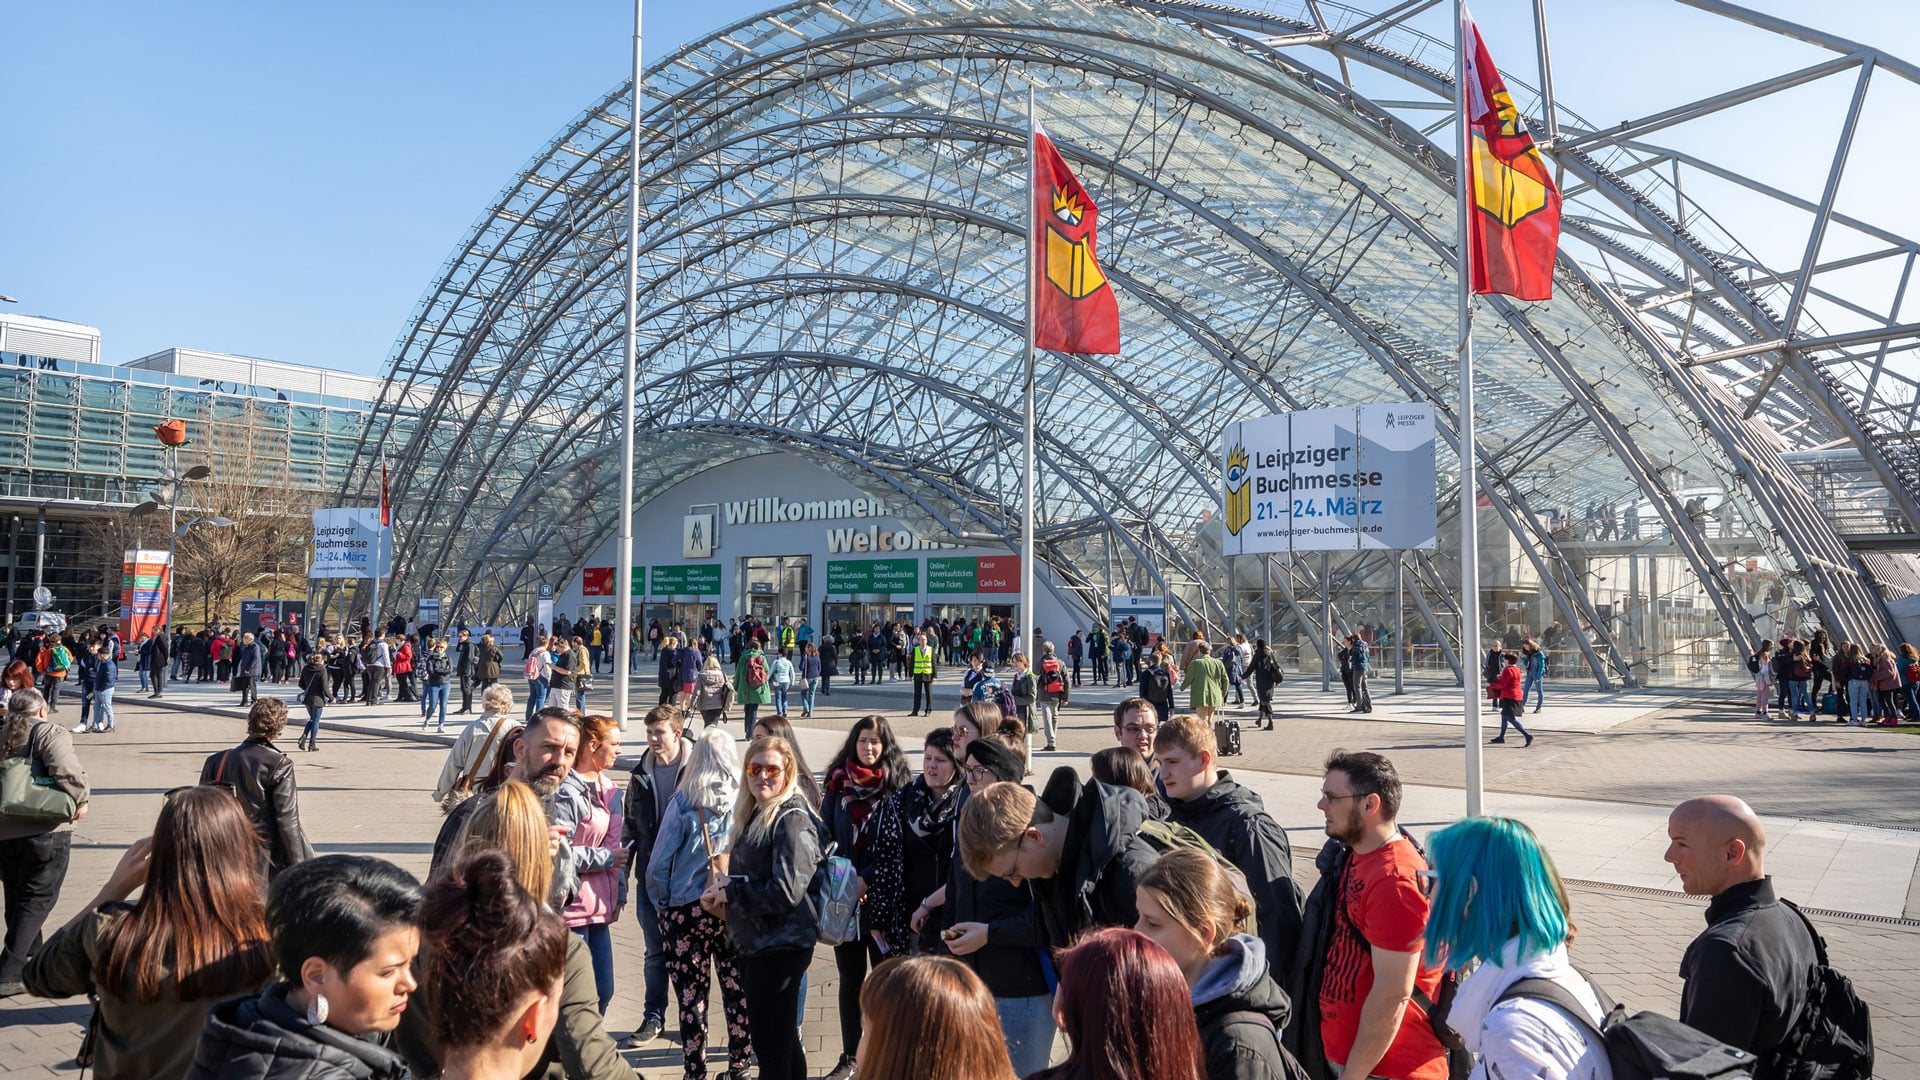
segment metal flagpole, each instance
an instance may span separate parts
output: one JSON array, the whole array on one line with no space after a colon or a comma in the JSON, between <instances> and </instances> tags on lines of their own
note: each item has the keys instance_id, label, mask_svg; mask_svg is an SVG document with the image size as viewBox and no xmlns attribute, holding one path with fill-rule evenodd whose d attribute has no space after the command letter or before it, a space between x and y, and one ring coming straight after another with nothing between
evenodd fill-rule
<instances>
[{"instance_id":1,"label":"metal flagpole","mask_svg":"<svg viewBox=\"0 0 1920 1080\"><path fill-rule=\"evenodd\" d=\"M616 612L613 717L621 731L627 730L630 707L630 657L632 634L634 475L637 363L637 238L640 216L639 156L641 147L642 49L643 0L635 0L632 49L632 87L629 159L627 256L619 525L615 579Z\"/></svg>"},{"instance_id":2,"label":"metal flagpole","mask_svg":"<svg viewBox=\"0 0 1920 1080\"><path fill-rule=\"evenodd\" d=\"M390 529L389 522L391 518L388 490L387 460L383 440L381 454L380 522L376 530L376 541L373 559L371 590L368 623L368 635L379 635L380 584Z\"/></svg>"},{"instance_id":3,"label":"metal flagpole","mask_svg":"<svg viewBox=\"0 0 1920 1080\"><path fill-rule=\"evenodd\" d=\"M1546 125L1545 140L1550 145L1558 140L1557 114L1554 96L1547 26L1545 20L1545 0L1534 0L1533 8L1543 113Z\"/></svg>"},{"instance_id":4,"label":"metal flagpole","mask_svg":"<svg viewBox=\"0 0 1920 1080\"><path fill-rule=\"evenodd\" d=\"M1459 402L1458 408L1460 477L1461 641L1464 722L1466 811L1470 817L1483 813L1483 755L1480 704L1483 691L1470 666L1480 662L1480 605L1476 503L1476 442L1474 421L1470 218L1473 208L1470 191L1472 136L1468 113L1468 48L1465 0L1455 0L1457 67L1457 101L1456 120L1458 128L1456 183L1457 203Z\"/></svg>"},{"instance_id":5,"label":"metal flagpole","mask_svg":"<svg viewBox=\"0 0 1920 1080\"><path fill-rule=\"evenodd\" d=\"M1027 147L1029 159L1026 218L1027 307L1025 364L1023 387L1024 407L1022 483L1023 489L1020 562L1020 623L1015 638L1031 660L1036 656L1038 643L1032 640L1036 613L1034 560L1035 506L1035 462L1036 410L1035 397L1037 285L1036 260L1036 225L1033 205L1037 186L1037 124L1033 88L1028 86L1028 132Z\"/></svg>"}]
</instances>

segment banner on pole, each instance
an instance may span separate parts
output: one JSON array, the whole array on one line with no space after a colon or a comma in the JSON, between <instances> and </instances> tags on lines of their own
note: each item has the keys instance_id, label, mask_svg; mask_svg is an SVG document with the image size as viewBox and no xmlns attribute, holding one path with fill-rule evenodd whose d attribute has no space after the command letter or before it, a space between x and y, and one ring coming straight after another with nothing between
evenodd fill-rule
<instances>
[{"instance_id":1,"label":"banner on pole","mask_svg":"<svg viewBox=\"0 0 1920 1080\"><path fill-rule=\"evenodd\" d=\"M123 644L130 645L139 641L146 632L160 630L167 611L167 594L171 587L169 552L162 550L128 550L124 554L120 612L120 634Z\"/></svg>"},{"instance_id":2,"label":"banner on pole","mask_svg":"<svg viewBox=\"0 0 1920 1080\"><path fill-rule=\"evenodd\" d=\"M1222 434L1223 555L1332 551L1433 549L1438 541L1435 509L1434 412L1430 403L1398 402L1383 404L1298 411L1228 423Z\"/></svg>"},{"instance_id":3,"label":"banner on pole","mask_svg":"<svg viewBox=\"0 0 1920 1080\"><path fill-rule=\"evenodd\" d=\"M373 578L376 552L381 567L391 567L391 531L381 525L382 510L376 508L332 508L313 511L313 556L307 576L311 579L368 579Z\"/></svg>"}]
</instances>

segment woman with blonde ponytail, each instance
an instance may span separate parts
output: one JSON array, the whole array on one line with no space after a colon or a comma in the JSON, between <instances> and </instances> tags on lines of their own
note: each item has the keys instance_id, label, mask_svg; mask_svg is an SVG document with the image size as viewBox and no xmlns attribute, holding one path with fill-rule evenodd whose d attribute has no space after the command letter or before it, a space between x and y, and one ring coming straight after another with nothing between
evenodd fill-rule
<instances>
[{"instance_id":1,"label":"woman with blonde ponytail","mask_svg":"<svg viewBox=\"0 0 1920 1080\"><path fill-rule=\"evenodd\" d=\"M1208 854L1190 848L1164 853L1136 882L1137 930L1167 949L1187 980L1201 1037L1207 1080L1284 1080L1300 1071L1278 1041L1291 1012L1288 997L1271 976L1264 943L1250 932L1253 904Z\"/></svg>"}]
</instances>

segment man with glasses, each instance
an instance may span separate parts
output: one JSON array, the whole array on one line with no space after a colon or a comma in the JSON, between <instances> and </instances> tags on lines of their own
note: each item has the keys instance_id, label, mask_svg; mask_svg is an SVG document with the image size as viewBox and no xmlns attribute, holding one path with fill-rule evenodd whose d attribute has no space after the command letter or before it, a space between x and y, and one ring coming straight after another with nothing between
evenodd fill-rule
<instances>
[{"instance_id":1,"label":"man with glasses","mask_svg":"<svg viewBox=\"0 0 1920 1080\"><path fill-rule=\"evenodd\" d=\"M1117 743L1137 751L1152 767L1154 742L1158 726L1157 712L1152 704L1141 697L1131 696L1122 700L1114 709L1114 732Z\"/></svg>"},{"instance_id":2,"label":"man with glasses","mask_svg":"<svg viewBox=\"0 0 1920 1080\"><path fill-rule=\"evenodd\" d=\"M1289 991L1303 1011L1288 1032L1289 1048L1302 1060L1325 1060L1329 1076L1394 1080L1447 1080L1448 1057L1428 1016L1443 973L1422 963L1422 944L1430 906L1420 875L1429 869L1422 853L1396 823L1403 789L1393 764L1379 753L1336 750L1328 759L1319 803L1329 840L1317 861L1323 877L1308 901L1302 942Z\"/></svg>"}]
</instances>

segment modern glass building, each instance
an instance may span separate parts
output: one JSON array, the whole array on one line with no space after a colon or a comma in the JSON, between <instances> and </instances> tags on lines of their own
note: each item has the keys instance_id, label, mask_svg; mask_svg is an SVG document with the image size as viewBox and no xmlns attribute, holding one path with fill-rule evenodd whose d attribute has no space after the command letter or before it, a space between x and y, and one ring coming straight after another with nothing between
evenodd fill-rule
<instances>
[{"instance_id":1,"label":"modern glass building","mask_svg":"<svg viewBox=\"0 0 1920 1080\"><path fill-rule=\"evenodd\" d=\"M331 494L343 483L381 380L257 359L181 349L164 350L119 367L100 362L100 334L92 326L0 313L0 514L6 515L6 619L33 608L33 589L39 584L54 593L52 608L77 618L118 613L120 568L87 541L86 521L124 515L151 496L165 461L153 427L173 418L186 422L190 443L181 455L182 465L240 459L233 452L244 445L262 470L268 461L287 487L261 486L259 510L271 510L276 489ZM152 543L166 547L165 516L152 526Z\"/></svg>"},{"instance_id":2,"label":"modern glass building","mask_svg":"<svg viewBox=\"0 0 1920 1080\"><path fill-rule=\"evenodd\" d=\"M1010 546L1018 535L1026 104L1031 89L1048 131L1101 205L1103 265L1119 296L1125 346L1120 357L1040 357L1039 550L1061 594L1098 619L1116 594L1166 596L1174 622L1263 633L1321 664L1331 629L1396 627L1434 669L1459 664L1457 520L1444 502L1437 552L1222 559L1218 435L1227 420L1310 407L1420 399L1438 408L1442 491L1458 476L1451 45L1425 5L954 0L809 0L724 28L660 61L647 75L637 152L629 140L630 87L616 87L555 136L463 239L402 337L344 496L366 503L382 452L396 460L397 560L410 592L436 595L473 620L509 622L601 560L616 523L629 169L640 169L637 501L643 515L689 511L649 501L711 468L778 450L881 500L918 537ZM1834 277L1823 234L1900 272L1920 247L1834 208L1845 143L1823 203L1766 188L1652 138L1679 113L1602 128L1508 75L1520 108L1553 143L1568 201L1553 301L1476 300L1482 605L1490 635L1559 627L1569 662L1603 685L1734 680L1757 639L1819 625L1852 640L1888 640L1920 583L1914 556L1920 495L1910 326ZM1813 241L1798 265L1768 265L1682 187L1683 171L1710 170L1810 225ZM1816 71L1743 90L1742 102L1825 76L1914 78L1913 66L1795 27L1795 39L1842 53ZM1689 116L1731 104L1690 102Z\"/></svg>"}]
</instances>

